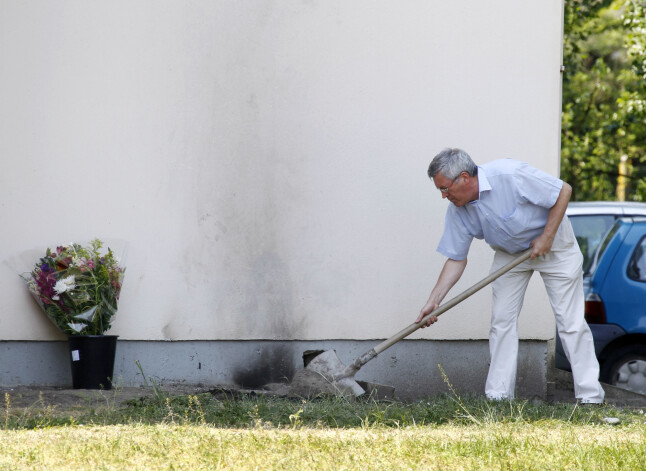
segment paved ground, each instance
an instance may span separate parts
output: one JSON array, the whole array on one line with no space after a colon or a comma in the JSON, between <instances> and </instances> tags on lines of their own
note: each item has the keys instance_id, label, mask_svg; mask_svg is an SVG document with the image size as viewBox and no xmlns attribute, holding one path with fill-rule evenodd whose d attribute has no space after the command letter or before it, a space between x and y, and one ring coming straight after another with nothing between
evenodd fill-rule
<instances>
[{"instance_id":1,"label":"paved ground","mask_svg":"<svg viewBox=\"0 0 646 471\"><path fill-rule=\"evenodd\" d=\"M548 390L552 389L553 393L547 398L551 402L575 402L574 396L572 376L570 372L563 371L563 370L554 369L550 371L553 382L550 388L548 384ZM628 407L641 408L646 407L646 396L602 383L603 388L606 394L605 398L605 402L619 407Z\"/></svg>"},{"instance_id":2,"label":"paved ground","mask_svg":"<svg viewBox=\"0 0 646 471\"><path fill-rule=\"evenodd\" d=\"M9 408L12 412L47 410L50 414L60 416L79 415L90 409L109 408L118 408L130 401L153 396L154 390L150 387L116 387L110 391L100 390L66 389L51 387L28 387L0 388L0 397L5 411ZM552 370L552 380L548 385L548 393L547 402L575 403L571 374L560 370ZM627 391L608 385L604 385L607 403L622 407L646 407L646 396ZM193 395L212 391L214 386L175 385L161 385L162 392L167 395ZM256 391L258 393L273 394L269 391ZM227 389L234 388L231 386L221 386ZM244 390L237 390L241 392L249 392Z\"/></svg>"}]
</instances>

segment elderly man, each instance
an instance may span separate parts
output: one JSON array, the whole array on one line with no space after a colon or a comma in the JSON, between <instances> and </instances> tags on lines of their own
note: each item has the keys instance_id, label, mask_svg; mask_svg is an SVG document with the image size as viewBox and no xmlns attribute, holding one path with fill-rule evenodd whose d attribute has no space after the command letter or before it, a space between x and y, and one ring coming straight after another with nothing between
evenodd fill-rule
<instances>
[{"instance_id":1,"label":"elderly man","mask_svg":"<svg viewBox=\"0 0 646 471\"><path fill-rule=\"evenodd\" d=\"M569 221L565 214L571 193L570 185L523 162L509 159L496 160L477 167L468 154L461 149L445 149L432 160L427 173L444 198L450 200L445 219L445 229L437 250L448 258L426 304L422 307L417 323L433 312L461 276L467 264L467 254L473 238L484 239L495 251L491 273L509 262L520 252L532 247L531 257L493 282L493 304L489 340L491 360L485 388L485 395L493 400L514 398L517 365L518 343L517 322L526 289L533 271L538 271L543 279L555 317L559 335L572 368L576 398L582 403L603 403L604 392L598 380L599 365L595 355L592 336L584 317L584 298L582 280L582 256ZM425 326L437 322L437 317L431 316Z\"/></svg>"}]
</instances>

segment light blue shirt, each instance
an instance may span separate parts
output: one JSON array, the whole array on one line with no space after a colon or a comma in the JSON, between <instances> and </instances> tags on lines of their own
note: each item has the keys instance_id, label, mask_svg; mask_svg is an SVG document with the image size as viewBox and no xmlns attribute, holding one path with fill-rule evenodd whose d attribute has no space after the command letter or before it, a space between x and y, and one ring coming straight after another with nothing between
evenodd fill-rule
<instances>
[{"instance_id":1,"label":"light blue shirt","mask_svg":"<svg viewBox=\"0 0 646 471\"><path fill-rule=\"evenodd\" d=\"M528 248L531 241L542 234L550 209L556 202L564 182L524 162L510 159L499 159L478 167L479 198L459 208L450 202L446 213L444 233L438 246L437 251L449 258L456 260L464 260L467 256L473 238L484 239L493 249L501 249L512 254L522 251Z\"/></svg>"}]
</instances>

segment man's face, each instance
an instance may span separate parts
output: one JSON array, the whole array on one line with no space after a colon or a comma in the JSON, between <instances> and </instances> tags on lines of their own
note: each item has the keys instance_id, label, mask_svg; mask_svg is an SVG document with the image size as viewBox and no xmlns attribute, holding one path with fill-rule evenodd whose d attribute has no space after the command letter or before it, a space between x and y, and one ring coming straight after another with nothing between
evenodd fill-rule
<instances>
[{"instance_id":1,"label":"man's face","mask_svg":"<svg viewBox=\"0 0 646 471\"><path fill-rule=\"evenodd\" d=\"M466 172L462 172L456 179L452 180L447 178L440 172L432 178L437 189L441 192L442 198L445 198L452 202L455 206L463 206L473 200L472 196L472 192L469 185L470 177Z\"/></svg>"}]
</instances>

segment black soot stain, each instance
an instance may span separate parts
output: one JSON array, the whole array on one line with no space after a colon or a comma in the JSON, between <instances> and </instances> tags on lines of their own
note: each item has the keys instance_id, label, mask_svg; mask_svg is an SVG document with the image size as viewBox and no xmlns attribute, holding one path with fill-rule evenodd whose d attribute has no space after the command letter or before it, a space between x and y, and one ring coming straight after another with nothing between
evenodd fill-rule
<instances>
[{"instance_id":1,"label":"black soot stain","mask_svg":"<svg viewBox=\"0 0 646 471\"><path fill-rule=\"evenodd\" d=\"M252 389L259 388L269 383L286 383L293 377L295 370L295 366L292 359L292 353L291 349L285 346L273 346L260 349L258 360L246 367L240 368L234 373L233 378L235 384L244 388Z\"/></svg>"}]
</instances>

